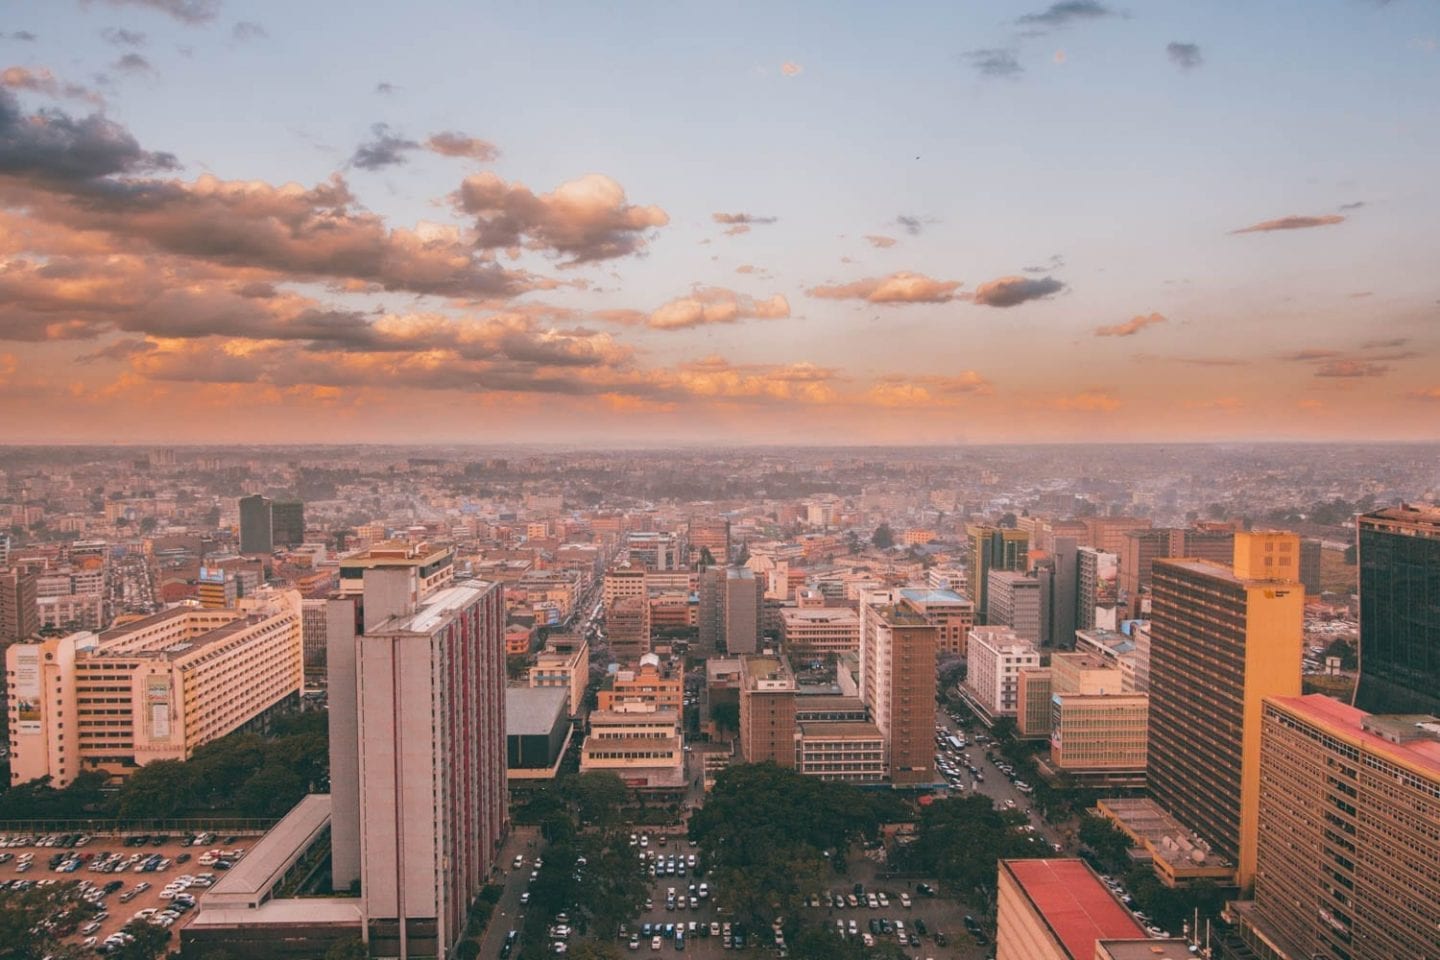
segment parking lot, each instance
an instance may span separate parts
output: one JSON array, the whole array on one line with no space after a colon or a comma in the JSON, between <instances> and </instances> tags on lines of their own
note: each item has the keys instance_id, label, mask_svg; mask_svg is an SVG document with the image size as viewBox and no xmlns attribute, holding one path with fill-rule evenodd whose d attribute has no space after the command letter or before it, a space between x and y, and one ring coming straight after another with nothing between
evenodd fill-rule
<instances>
[{"instance_id":1,"label":"parking lot","mask_svg":"<svg viewBox=\"0 0 1440 960\"><path fill-rule=\"evenodd\" d=\"M186 897L197 897L224 873L212 860L223 859L229 864L243 855L253 838L201 835L205 842L189 845L184 836L129 838L115 835L21 836L0 836L0 882L9 888L17 884L86 882L103 894L95 898L97 928L84 921L64 942L81 947L102 948L107 937L120 931L138 915L148 918L183 905ZM181 909L179 917L169 924L173 944L178 943L178 932L193 914L193 909ZM166 885L182 883L181 877L190 877L187 888L177 895L166 895ZM212 857L212 851L227 854L226 858Z\"/></svg>"}]
</instances>

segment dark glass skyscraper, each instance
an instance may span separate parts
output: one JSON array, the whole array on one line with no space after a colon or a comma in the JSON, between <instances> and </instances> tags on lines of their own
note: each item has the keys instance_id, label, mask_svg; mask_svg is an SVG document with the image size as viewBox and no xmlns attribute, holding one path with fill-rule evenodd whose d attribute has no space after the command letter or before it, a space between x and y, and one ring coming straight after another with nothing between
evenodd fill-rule
<instances>
[{"instance_id":1,"label":"dark glass skyscraper","mask_svg":"<svg viewBox=\"0 0 1440 960\"><path fill-rule=\"evenodd\" d=\"M273 552L274 546L272 530L272 500L257 494L241 498L239 502L240 524L240 551L244 554L268 554Z\"/></svg>"},{"instance_id":2,"label":"dark glass skyscraper","mask_svg":"<svg viewBox=\"0 0 1440 960\"><path fill-rule=\"evenodd\" d=\"M271 504L272 537L274 546L297 547L305 541L304 503L298 500L276 500Z\"/></svg>"},{"instance_id":3,"label":"dark glass skyscraper","mask_svg":"<svg viewBox=\"0 0 1440 960\"><path fill-rule=\"evenodd\" d=\"M1357 524L1360 612L1360 677L1354 705L1370 713L1440 713L1440 507L1404 505L1360 516Z\"/></svg>"}]
</instances>

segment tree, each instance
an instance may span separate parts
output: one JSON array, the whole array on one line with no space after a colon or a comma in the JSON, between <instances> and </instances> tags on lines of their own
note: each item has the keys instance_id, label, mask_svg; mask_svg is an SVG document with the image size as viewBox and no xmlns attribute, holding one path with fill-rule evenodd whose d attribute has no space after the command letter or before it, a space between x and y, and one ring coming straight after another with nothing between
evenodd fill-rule
<instances>
[{"instance_id":1,"label":"tree","mask_svg":"<svg viewBox=\"0 0 1440 960\"><path fill-rule=\"evenodd\" d=\"M357 936L336 941L324 954L324 960L368 960L368 950L362 940Z\"/></svg>"},{"instance_id":2,"label":"tree","mask_svg":"<svg viewBox=\"0 0 1440 960\"><path fill-rule=\"evenodd\" d=\"M59 885L32 888L24 891L10 890L0 891L0 960L35 960L55 954L59 949L56 936L41 924L53 917L60 919L59 927L88 915L95 909L80 900L76 883L69 882Z\"/></svg>"},{"instance_id":3,"label":"tree","mask_svg":"<svg viewBox=\"0 0 1440 960\"><path fill-rule=\"evenodd\" d=\"M711 705L711 719L718 728L732 732L739 732L739 703L728 701L722 701Z\"/></svg>"},{"instance_id":4,"label":"tree","mask_svg":"<svg viewBox=\"0 0 1440 960\"><path fill-rule=\"evenodd\" d=\"M630 790L616 773L605 771L592 771L572 777L563 785L563 789L577 809L581 821L595 824L607 829L617 821L620 807L630 799Z\"/></svg>"},{"instance_id":5,"label":"tree","mask_svg":"<svg viewBox=\"0 0 1440 960\"><path fill-rule=\"evenodd\" d=\"M456 957L460 960L476 960L479 956L481 952L481 947L474 939L467 939L458 944L455 950Z\"/></svg>"},{"instance_id":6,"label":"tree","mask_svg":"<svg viewBox=\"0 0 1440 960\"><path fill-rule=\"evenodd\" d=\"M516 681L523 679L528 675L529 661L527 655L508 655L506 659L507 680Z\"/></svg>"},{"instance_id":7,"label":"tree","mask_svg":"<svg viewBox=\"0 0 1440 960\"><path fill-rule=\"evenodd\" d=\"M1324 652L1324 657L1338 657L1340 661L1340 668L1345 671L1353 671L1358 665L1358 659L1354 644L1342 638L1336 638L1327 647Z\"/></svg>"},{"instance_id":8,"label":"tree","mask_svg":"<svg viewBox=\"0 0 1440 960\"><path fill-rule=\"evenodd\" d=\"M1122 871L1126 864L1126 855L1132 844L1128 836L1112 821L1107 818L1093 814L1085 814L1080 821L1078 835L1081 843L1090 848L1105 866L1113 872Z\"/></svg>"},{"instance_id":9,"label":"tree","mask_svg":"<svg viewBox=\"0 0 1440 960\"><path fill-rule=\"evenodd\" d=\"M297 804L305 795L308 784L294 771L278 764L268 764L251 776L235 796L235 806L243 815L257 817L281 817Z\"/></svg>"},{"instance_id":10,"label":"tree","mask_svg":"<svg viewBox=\"0 0 1440 960\"><path fill-rule=\"evenodd\" d=\"M618 948L612 943L587 940L578 943L568 952L572 960L620 960L621 954Z\"/></svg>"},{"instance_id":11,"label":"tree","mask_svg":"<svg viewBox=\"0 0 1440 960\"><path fill-rule=\"evenodd\" d=\"M991 799L982 795L971 794L935 802L924 808L918 825L916 842L904 848L905 866L938 876L950 889L962 896L977 895L986 902L993 898L996 884L996 862L1001 859L1044 856L1044 851L1016 829L1016 821L1023 820L1023 813L996 810Z\"/></svg>"},{"instance_id":12,"label":"tree","mask_svg":"<svg viewBox=\"0 0 1440 960\"><path fill-rule=\"evenodd\" d=\"M123 819L162 819L175 816L192 802L194 794L194 784L191 777L191 771L184 762L176 760L160 760L142 766L132 774L119 791L119 813Z\"/></svg>"},{"instance_id":13,"label":"tree","mask_svg":"<svg viewBox=\"0 0 1440 960\"><path fill-rule=\"evenodd\" d=\"M888 549L894 546L895 540L893 532L888 523L883 522L872 532L871 544L880 549Z\"/></svg>"},{"instance_id":14,"label":"tree","mask_svg":"<svg viewBox=\"0 0 1440 960\"><path fill-rule=\"evenodd\" d=\"M714 556L708 546L702 546L699 555L698 565L701 570L716 565L716 561Z\"/></svg>"}]
</instances>

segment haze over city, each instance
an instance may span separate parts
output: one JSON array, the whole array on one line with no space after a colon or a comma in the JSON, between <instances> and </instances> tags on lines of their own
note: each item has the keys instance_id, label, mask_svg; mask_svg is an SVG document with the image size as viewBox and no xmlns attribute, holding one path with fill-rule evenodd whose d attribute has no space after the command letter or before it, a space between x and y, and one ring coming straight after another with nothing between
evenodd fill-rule
<instances>
[{"instance_id":1,"label":"haze over city","mask_svg":"<svg viewBox=\"0 0 1440 960\"><path fill-rule=\"evenodd\" d=\"M1425 3L1115 4L1096 2L801 8L521 6L222 3L217 0L99 0L13 5L0 44L0 442L189 442L936 443L1076 440L1436 439L1440 420L1435 281L1437 6Z\"/></svg>"}]
</instances>

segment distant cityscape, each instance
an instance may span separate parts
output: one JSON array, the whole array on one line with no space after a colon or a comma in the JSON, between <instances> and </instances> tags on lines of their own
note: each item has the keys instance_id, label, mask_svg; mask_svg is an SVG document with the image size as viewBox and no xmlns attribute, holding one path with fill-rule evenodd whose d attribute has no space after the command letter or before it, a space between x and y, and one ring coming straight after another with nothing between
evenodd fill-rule
<instances>
[{"instance_id":1,"label":"distant cityscape","mask_svg":"<svg viewBox=\"0 0 1440 960\"><path fill-rule=\"evenodd\" d=\"M56 846L51 870L168 872L166 887L86 879L46 923L52 942L127 956L170 949L187 958L536 956L574 951L761 949L785 956L846 949L969 958L1390 958L1440 955L1440 839L1440 478L1435 447L1230 445L1104 449L1089 446L698 451L687 453L371 448L7 448L0 464L0 638L5 643L8 791L0 795L6 847ZM860 868L836 854L830 878L770 877L758 902L743 897L712 839L711 806L754 764L833 790L884 791L895 803ZM936 816L993 809L994 853L988 877L966 888L939 847ZM235 762L236 798L203 800L185 777L310 728L316 767ZM0 898L36 890L28 852L2 858ZM220 873L181 873L179 842L209 846ZM89 853L143 837L163 850L148 858ZM556 888L587 875L613 899ZM869 907L868 932L845 915Z\"/></svg>"}]
</instances>

